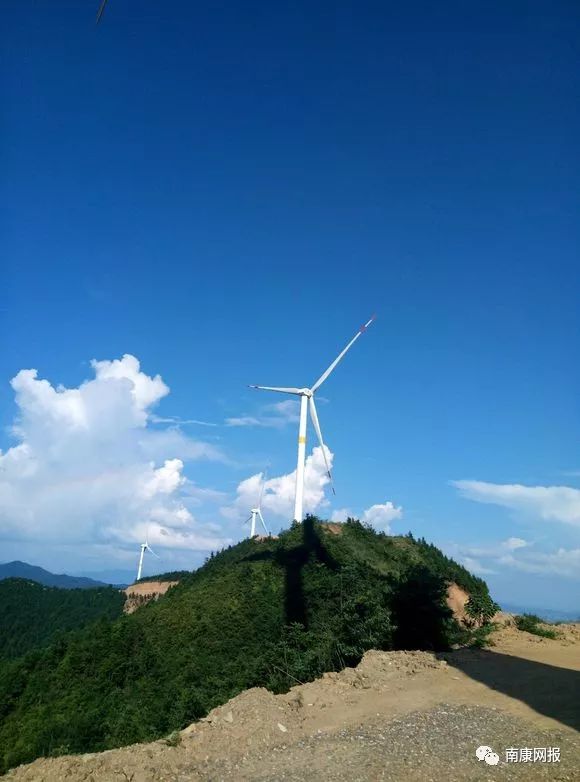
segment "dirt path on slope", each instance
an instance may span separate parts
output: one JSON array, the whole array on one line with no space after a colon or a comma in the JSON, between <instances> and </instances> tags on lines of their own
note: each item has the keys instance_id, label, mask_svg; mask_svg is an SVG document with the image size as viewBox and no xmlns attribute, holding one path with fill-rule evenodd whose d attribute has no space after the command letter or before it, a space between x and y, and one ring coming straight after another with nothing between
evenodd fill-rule
<instances>
[{"instance_id":1,"label":"dirt path on slope","mask_svg":"<svg viewBox=\"0 0 580 782\"><path fill-rule=\"evenodd\" d=\"M507 627L494 635L496 645L490 650L461 650L437 656L426 652L368 652L356 669L327 674L317 681L294 687L285 695L275 696L260 687L246 691L181 732L177 747L161 741L96 754L40 760L9 772L5 779L17 782L155 782L205 782L223 780L254 780L264 782L291 780L295 782L390 780L394 782L433 782L441 780L580 780L580 625L562 628L562 638L552 642ZM560 748L560 762L505 763L506 748ZM501 763L494 768L476 760L475 749L481 744L489 745L500 755Z\"/></svg>"}]
</instances>

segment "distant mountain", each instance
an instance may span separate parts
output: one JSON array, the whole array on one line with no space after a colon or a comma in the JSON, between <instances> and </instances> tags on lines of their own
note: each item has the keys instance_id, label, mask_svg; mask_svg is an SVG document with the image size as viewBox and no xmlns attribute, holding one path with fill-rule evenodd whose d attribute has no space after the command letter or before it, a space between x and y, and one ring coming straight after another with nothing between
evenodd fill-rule
<instances>
[{"instance_id":1,"label":"distant mountain","mask_svg":"<svg viewBox=\"0 0 580 782\"><path fill-rule=\"evenodd\" d=\"M136 574L136 565L135 568L130 570L112 569L97 571L89 571L85 570L79 571L75 571L69 575L86 578L116 586L125 587L134 582Z\"/></svg>"},{"instance_id":2,"label":"distant mountain","mask_svg":"<svg viewBox=\"0 0 580 782\"><path fill-rule=\"evenodd\" d=\"M25 562L19 561L13 561L4 564L0 564L0 580L11 578L20 578L34 581L47 586L57 587L65 589L89 589L103 587L109 585L107 583L94 580L89 578L83 577L70 576L65 574L54 574L40 567L31 565Z\"/></svg>"}]
</instances>

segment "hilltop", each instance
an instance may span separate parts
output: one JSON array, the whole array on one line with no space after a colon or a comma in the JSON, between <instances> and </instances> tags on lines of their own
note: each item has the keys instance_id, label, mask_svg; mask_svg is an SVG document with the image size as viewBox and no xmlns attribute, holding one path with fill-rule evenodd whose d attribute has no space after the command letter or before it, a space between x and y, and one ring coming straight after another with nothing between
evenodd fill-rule
<instances>
[{"instance_id":1,"label":"hilltop","mask_svg":"<svg viewBox=\"0 0 580 782\"><path fill-rule=\"evenodd\" d=\"M36 650L0 668L0 760L2 770L40 756L95 751L157 738L191 723L247 688L264 687L277 694L329 671L355 665L369 648L443 650L466 635L455 621L446 601L450 582L468 593L488 594L487 585L433 546L409 536L393 537L377 533L353 520L341 525L325 525L311 518L272 539L246 540L209 558L202 568L186 575L160 599L113 621L102 619L87 628L64 636L45 650Z\"/></svg>"}]
</instances>

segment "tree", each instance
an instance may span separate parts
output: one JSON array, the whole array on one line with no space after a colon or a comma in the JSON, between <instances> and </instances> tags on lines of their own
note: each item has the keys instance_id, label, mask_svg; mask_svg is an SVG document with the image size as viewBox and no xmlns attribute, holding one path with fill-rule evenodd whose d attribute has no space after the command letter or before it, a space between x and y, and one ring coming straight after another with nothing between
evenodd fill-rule
<instances>
[{"instance_id":1,"label":"tree","mask_svg":"<svg viewBox=\"0 0 580 782\"><path fill-rule=\"evenodd\" d=\"M489 623L495 614L500 610L500 606L494 602L487 592L475 592L470 597L465 607L465 611L477 626L482 626Z\"/></svg>"}]
</instances>

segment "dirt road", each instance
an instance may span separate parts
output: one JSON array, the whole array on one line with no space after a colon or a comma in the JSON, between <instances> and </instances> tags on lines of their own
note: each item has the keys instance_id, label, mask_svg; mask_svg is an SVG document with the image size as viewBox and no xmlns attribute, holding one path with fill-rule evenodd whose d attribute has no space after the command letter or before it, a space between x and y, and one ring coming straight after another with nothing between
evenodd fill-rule
<instances>
[{"instance_id":1,"label":"dirt road","mask_svg":"<svg viewBox=\"0 0 580 782\"><path fill-rule=\"evenodd\" d=\"M327 675L314 682L298 686L278 697L262 689L248 690L172 738L173 747L162 741L97 754L41 760L12 771L4 778L18 782L127 782L217 782L221 780L255 780L261 782L368 781L417 782L489 780L580 780L580 624L563 628L561 640L546 640L507 628L497 633L492 650L462 650L438 656L424 652L368 652L357 668ZM539 761L506 762L506 749L558 749L560 760ZM489 745L501 758L496 767L476 759L475 750L480 745Z\"/></svg>"}]
</instances>

